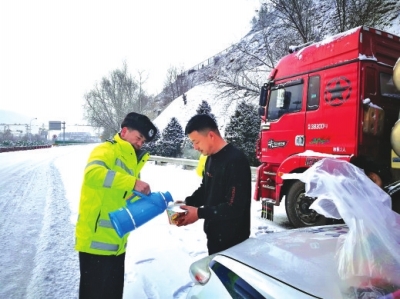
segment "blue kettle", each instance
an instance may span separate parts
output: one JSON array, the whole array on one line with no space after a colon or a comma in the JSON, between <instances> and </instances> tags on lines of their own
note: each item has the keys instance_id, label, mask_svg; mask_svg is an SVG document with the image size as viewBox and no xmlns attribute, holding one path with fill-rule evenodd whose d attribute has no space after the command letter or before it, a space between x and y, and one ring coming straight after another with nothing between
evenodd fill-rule
<instances>
[{"instance_id":1,"label":"blue kettle","mask_svg":"<svg viewBox=\"0 0 400 299\"><path fill-rule=\"evenodd\" d=\"M122 238L127 233L139 227L165 211L169 202L173 202L173 198L169 192L156 192L145 195L134 190L133 193L141 198L133 202L128 201L126 206L109 213L110 220L116 232Z\"/></svg>"}]
</instances>

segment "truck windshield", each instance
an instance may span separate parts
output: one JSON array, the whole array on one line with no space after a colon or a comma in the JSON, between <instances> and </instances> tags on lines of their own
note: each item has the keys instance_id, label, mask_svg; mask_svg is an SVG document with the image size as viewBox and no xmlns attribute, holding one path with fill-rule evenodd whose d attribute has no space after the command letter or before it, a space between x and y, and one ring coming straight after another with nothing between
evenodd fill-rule
<instances>
[{"instance_id":1,"label":"truck windshield","mask_svg":"<svg viewBox=\"0 0 400 299\"><path fill-rule=\"evenodd\" d=\"M279 119L283 115L289 113L297 112L301 110L302 106L302 100L303 88L304 84L298 84L282 88L273 88L270 93L270 97L268 105L267 116L267 120L271 121Z\"/></svg>"}]
</instances>

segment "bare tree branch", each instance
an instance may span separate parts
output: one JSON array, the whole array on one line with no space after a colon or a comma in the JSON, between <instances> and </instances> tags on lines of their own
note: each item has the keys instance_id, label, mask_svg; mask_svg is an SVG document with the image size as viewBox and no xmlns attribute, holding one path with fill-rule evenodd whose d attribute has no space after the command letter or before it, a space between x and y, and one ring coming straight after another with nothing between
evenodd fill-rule
<instances>
[{"instance_id":1,"label":"bare tree branch","mask_svg":"<svg viewBox=\"0 0 400 299\"><path fill-rule=\"evenodd\" d=\"M142 85L146 82L147 78L143 71L138 71L139 82L128 73L128 68L126 62L124 62L122 68L112 71L109 76L101 79L100 84L96 84L92 90L84 95L85 102L84 107L86 120L92 125L98 127L103 127L106 135L110 137L114 134L119 131L121 122L127 113L134 111L141 113L149 98Z\"/></svg>"}]
</instances>

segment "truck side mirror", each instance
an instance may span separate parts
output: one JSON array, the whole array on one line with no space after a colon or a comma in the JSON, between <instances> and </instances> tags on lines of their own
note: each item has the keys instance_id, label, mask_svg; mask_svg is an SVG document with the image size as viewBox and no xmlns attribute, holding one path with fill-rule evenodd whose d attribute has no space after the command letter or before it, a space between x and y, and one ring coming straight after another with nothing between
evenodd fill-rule
<instances>
[{"instance_id":1,"label":"truck side mirror","mask_svg":"<svg viewBox=\"0 0 400 299\"><path fill-rule=\"evenodd\" d=\"M266 84L264 84L261 88L259 103L259 106L265 107L266 105L266 100L268 89L268 85Z\"/></svg>"},{"instance_id":2,"label":"truck side mirror","mask_svg":"<svg viewBox=\"0 0 400 299\"><path fill-rule=\"evenodd\" d=\"M265 107L259 107L258 110L258 115L262 117L265 116Z\"/></svg>"}]
</instances>

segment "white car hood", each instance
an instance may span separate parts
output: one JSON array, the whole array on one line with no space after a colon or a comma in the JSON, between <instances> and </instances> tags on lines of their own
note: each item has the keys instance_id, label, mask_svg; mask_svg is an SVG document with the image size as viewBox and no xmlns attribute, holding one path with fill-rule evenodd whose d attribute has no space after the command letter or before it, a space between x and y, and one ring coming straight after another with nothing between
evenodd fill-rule
<instances>
[{"instance_id":1,"label":"white car hood","mask_svg":"<svg viewBox=\"0 0 400 299\"><path fill-rule=\"evenodd\" d=\"M333 225L331 226L326 226L306 228L290 230L282 232L260 235L256 238L251 238L238 245L224 251L218 254L229 257L249 266L263 273L302 291L315 296L323 298L340 298L336 295L341 293L340 289L348 287L344 285L337 272L337 265L335 259L335 255L338 245L342 242L340 236L344 236L348 231L347 225Z\"/></svg>"}]
</instances>

